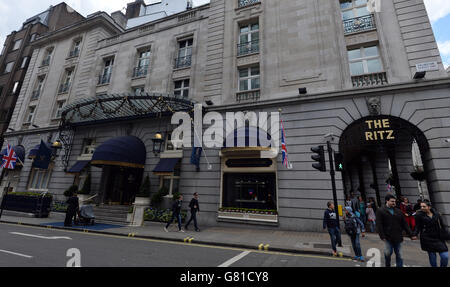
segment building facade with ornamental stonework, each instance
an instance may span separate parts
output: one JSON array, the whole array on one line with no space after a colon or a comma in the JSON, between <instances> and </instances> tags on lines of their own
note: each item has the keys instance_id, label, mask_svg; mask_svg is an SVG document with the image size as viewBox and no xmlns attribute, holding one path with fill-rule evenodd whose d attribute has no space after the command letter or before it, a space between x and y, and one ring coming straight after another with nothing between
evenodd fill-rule
<instances>
[{"instance_id":1,"label":"building facade with ornamental stonework","mask_svg":"<svg viewBox=\"0 0 450 287\"><path fill-rule=\"evenodd\" d=\"M166 201L179 191L188 203L194 191L200 193L201 225L250 224L272 229L311 231L321 231L323 212L333 195L329 172L319 172L312 167L312 147L330 144L333 151L343 156L343 170L336 173L337 200L344 206L346 196L353 192L382 206L387 191L415 202L419 197L429 198L448 222L450 218L450 180L448 176L450 144L449 91L450 79L443 65L425 8L422 0L382 0L381 9L368 9L365 1L321 1L213 0L209 4L182 11L135 26L143 21L148 7L142 0L129 3L126 15L116 13L113 21L104 20L104 27L90 26L82 37L83 49L75 64L62 57L53 61L45 73L38 65L29 69L10 126L14 131L6 134L10 142L23 144L27 153L42 140L52 142L58 139L64 144L49 171L33 170L31 160L26 161L15 186L18 191L29 190L48 191L63 199L62 192L73 183L79 184L91 174L91 194L98 205L119 213L119 206L128 206L134 202L143 178L149 175L152 195L164 188L168 193ZM203 104L203 115L211 111L225 119L230 112L247 114L247 119L228 130L224 121L224 140L239 134L246 145L204 148L198 166L191 164L197 150L176 147L171 140L177 125L171 125L172 115L178 111L192 114L195 104ZM254 129L259 136L272 133L280 127L256 128L252 112L258 116L279 112L283 122L290 165L283 167L281 154L261 144L249 145ZM60 30L40 41L42 48L35 50L32 61L40 61L51 42L69 48L71 41L79 34ZM46 74L45 96L33 102L33 90L40 76ZM58 88L63 88L73 65L68 92L59 93ZM154 135L160 135L163 141L161 151ZM204 121L204 133L213 122ZM126 30L125 22L134 24Z\"/></svg>"}]
</instances>

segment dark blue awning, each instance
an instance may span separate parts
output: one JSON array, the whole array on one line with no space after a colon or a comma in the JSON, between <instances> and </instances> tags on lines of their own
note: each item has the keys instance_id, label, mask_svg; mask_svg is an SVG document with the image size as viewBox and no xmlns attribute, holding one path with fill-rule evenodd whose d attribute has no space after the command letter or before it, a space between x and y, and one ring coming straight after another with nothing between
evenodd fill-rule
<instances>
[{"instance_id":1,"label":"dark blue awning","mask_svg":"<svg viewBox=\"0 0 450 287\"><path fill-rule=\"evenodd\" d=\"M162 158L156 167L153 171L155 174L160 175L173 174L175 170L176 165L180 162L180 159L178 158L164 158L163 160Z\"/></svg>"},{"instance_id":2,"label":"dark blue awning","mask_svg":"<svg viewBox=\"0 0 450 287\"><path fill-rule=\"evenodd\" d=\"M67 171L67 173L79 173L84 169L85 169L90 162L91 161L77 161L74 166Z\"/></svg>"},{"instance_id":3,"label":"dark blue awning","mask_svg":"<svg viewBox=\"0 0 450 287\"><path fill-rule=\"evenodd\" d=\"M139 138L132 136L123 136L109 140L98 147L94 153L91 161L91 165L100 167L105 165L126 167L143 169L145 167L146 155L146 148L144 143Z\"/></svg>"},{"instance_id":4,"label":"dark blue awning","mask_svg":"<svg viewBox=\"0 0 450 287\"><path fill-rule=\"evenodd\" d=\"M36 145L33 149L31 149L28 155L29 160L30 159L34 159L38 153L39 152L40 144ZM51 151L52 147L50 143L45 143L45 144Z\"/></svg>"},{"instance_id":5,"label":"dark blue awning","mask_svg":"<svg viewBox=\"0 0 450 287\"><path fill-rule=\"evenodd\" d=\"M22 164L20 163L24 163L25 159L25 148L21 145L17 145L19 146L14 146L13 149L17 156L19 160L17 160L17 164L20 165ZM0 154L0 156L6 155L7 150L5 149L3 149Z\"/></svg>"}]
</instances>

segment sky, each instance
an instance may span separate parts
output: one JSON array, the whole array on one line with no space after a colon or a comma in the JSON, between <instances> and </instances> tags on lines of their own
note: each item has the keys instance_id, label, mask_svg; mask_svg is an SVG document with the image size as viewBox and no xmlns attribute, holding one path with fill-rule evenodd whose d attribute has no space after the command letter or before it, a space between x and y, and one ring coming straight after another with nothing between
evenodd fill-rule
<instances>
[{"instance_id":1,"label":"sky","mask_svg":"<svg viewBox=\"0 0 450 287\"><path fill-rule=\"evenodd\" d=\"M22 24L26 19L46 10L51 5L56 5L64 0L0 0L0 50L7 36L14 30L19 30ZM433 28L434 33L439 47L445 67L450 67L450 0L424 0ZM84 16L99 11L104 11L110 13L125 8L127 3L132 2L132 0L66 0L65 2ZM201 5L209 2L209 0L193 0L195 6ZM145 0L148 3L155 0Z\"/></svg>"}]
</instances>

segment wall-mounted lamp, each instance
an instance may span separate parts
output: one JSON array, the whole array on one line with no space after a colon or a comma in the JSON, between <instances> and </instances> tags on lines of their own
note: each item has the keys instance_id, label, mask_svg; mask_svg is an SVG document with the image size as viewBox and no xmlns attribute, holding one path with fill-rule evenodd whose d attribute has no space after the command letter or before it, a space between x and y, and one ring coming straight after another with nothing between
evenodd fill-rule
<instances>
[{"instance_id":1,"label":"wall-mounted lamp","mask_svg":"<svg viewBox=\"0 0 450 287\"><path fill-rule=\"evenodd\" d=\"M426 74L426 71L421 71L423 72L416 72L413 78L414 79L416 80L425 78Z\"/></svg>"},{"instance_id":2,"label":"wall-mounted lamp","mask_svg":"<svg viewBox=\"0 0 450 287\"><path fill-rule=\"evenodd\" d=\"M300 95L304 95L307 94L307 88L299 88L299 93Z\"/></svg>"}]
</instances>

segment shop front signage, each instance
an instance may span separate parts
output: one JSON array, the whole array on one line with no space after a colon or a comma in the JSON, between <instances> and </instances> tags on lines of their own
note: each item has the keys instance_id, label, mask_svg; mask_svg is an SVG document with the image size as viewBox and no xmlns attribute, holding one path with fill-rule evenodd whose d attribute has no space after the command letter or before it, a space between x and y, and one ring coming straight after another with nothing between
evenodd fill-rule
<instances>
[{"instance_id":1,"label":"shop front signage","mask_svg":"<svg viewBox=\"0 0 450 287\"><path fill-rule=\"evenodd\" d=\"M395 132L393 128L391 127L391 123L389 118L381 118L383 119L379 119L367 120L365 122L365 141L373 142L374 141L395 140Z\"/></svg>"}]
</instances>

